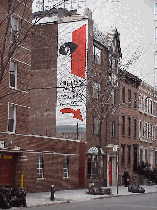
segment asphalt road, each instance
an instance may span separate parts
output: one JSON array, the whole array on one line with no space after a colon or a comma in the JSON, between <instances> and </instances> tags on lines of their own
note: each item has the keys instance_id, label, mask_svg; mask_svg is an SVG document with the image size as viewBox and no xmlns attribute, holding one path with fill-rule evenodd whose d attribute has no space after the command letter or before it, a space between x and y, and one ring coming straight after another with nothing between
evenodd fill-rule
<instances>
[{"instance_id":1,"label":"asphalt road","mask_svg":"<svg viewBox=\"0 0 157 210\"><path fill-rule=\"evenodd\" d=\"M87 201L78 202L74 202L62 204L55 204L48 206L42 206L31 208L28 209L31 210L72 210L70 209L78 210L82 209L83 210L133 210L131 209L138 210L157 210L157 193L149 193L151 194L146 194L127 196L113 197L109 198L99 199ZM25 209L27 208L22 208Z\"/></svg>"}]
</instances>

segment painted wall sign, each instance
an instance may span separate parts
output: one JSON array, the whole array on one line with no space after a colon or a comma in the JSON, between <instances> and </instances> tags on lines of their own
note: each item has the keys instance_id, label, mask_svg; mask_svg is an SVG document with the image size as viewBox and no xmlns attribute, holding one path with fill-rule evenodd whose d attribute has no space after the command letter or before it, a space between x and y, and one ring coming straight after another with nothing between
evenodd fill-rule
<instances>
[{"instance_id":1,"label":"painted wall sign","mask_svg":"<svg viewBox=\"0 0 157 210\"><path fill-rule=\"evenodd\" d=\"M83 21L70 22L66 23L58 24L58 49L57 72L57 95L56 118L56 130L59 134L60 132L71 133L76 133L76 126L78 122L80 129L81 127L81 132L85 132L86 126L86 73L87 61L86 61L88 45L88 20L81 20Z\"/></svg>"},{"instance_id":2,"label":"painted wall sign","mask_svg":"<svg viewBox=\"0 0 157 210\"><path fill-rule=\"evenodd\" d=\"M3 159L12 159L12 156L10 155L3 155Z\"/></svg>"}]
</instances>

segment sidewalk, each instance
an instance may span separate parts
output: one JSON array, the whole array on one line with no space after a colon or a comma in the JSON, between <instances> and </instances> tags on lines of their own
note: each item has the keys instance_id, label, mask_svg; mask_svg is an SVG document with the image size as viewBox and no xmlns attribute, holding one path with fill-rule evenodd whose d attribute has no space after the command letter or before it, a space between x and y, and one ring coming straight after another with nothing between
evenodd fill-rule
<instances>
[{"instance_id":1,"label":"sidewalk","mask_svg":"<svg viewBox=\"0 0 157 210\"><path fill-rule=\"evenodd\" d=\"M38 206L55 204L60 203L74 202L81 201L86 201L95 199L99 199L107 197L115 196L129 195L134 195L135 193L128 192L128 188L123 186L119 186L118 189L118 195L117 194L117 187L115 186L110 186L112 193L111 195L94 195L86 194L86 189L67 190L57 191L55 193L55 200L53 201L50 200L50 192L32 193L27 193L27 200L26 198L27 203L27 207L31 207ZM144 185L140 187L142 187L145 189L145 193L148 193L157 192L157 185L149 186Z\"/></svg>"}]
</instances>

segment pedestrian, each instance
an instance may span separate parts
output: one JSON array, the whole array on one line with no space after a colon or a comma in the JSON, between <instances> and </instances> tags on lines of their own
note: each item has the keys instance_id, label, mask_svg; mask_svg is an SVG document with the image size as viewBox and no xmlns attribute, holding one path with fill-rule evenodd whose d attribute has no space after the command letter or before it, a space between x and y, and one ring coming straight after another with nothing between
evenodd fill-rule
<instances>
[{"instance_id":1,"label":"pedestrian","mask_svg":"<svg viewBox=\"0 0 157 210\"><path fill-rule=\"evenodd\" d=\"M123 177L124 181L124 186L127 187L128 187L129 183L129 173L127 169L128 168L125 168Z\"/></svg>"}]
</instances>

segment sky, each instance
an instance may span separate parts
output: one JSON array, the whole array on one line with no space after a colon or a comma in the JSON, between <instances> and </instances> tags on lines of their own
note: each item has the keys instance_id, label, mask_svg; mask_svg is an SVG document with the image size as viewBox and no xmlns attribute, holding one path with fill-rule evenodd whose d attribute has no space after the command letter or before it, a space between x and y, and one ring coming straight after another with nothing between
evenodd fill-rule
<instances>
[{"instance_id":1,"label":"sky","mask_svg":"<svg viewBox=\"0 0 157 210\"><path fill-rule=\"evenodd\" d=\"M137 61L137 62L128 69L129 72L139 77L146 82L152 86L154 86L154 74L155 76L154 67L154 4L155 0L95 0L86 0L86 6L90 8L92 12L92 17L98 29L105 33L110 30L116 28L120 34L121 48L123 57L121 62L125 63L138 47L143 52L141 57ZM60 0L51 0L53 3L60 2ZM45 4L47 4L49 0L45 0Z\"/></svg>"}]
</instances>

